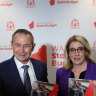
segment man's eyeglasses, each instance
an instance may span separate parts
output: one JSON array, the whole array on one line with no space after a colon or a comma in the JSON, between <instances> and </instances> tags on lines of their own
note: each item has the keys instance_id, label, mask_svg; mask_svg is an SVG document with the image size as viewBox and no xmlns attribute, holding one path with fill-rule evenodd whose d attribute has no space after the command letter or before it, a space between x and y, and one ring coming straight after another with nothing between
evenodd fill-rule
<instances>
[{"instance_id":1,"label":"man's eyeglasses","mask_svg":"<svg viewBox=\"0 0 96 96\"><path fill-rule=\"evenodd\" d=\"M78 49L72 48L69 49L69 53L71 54L75 54L77 50L78 53L83 53L85 49L85 47L79 47Z\"/></svg>"}]
</instances>

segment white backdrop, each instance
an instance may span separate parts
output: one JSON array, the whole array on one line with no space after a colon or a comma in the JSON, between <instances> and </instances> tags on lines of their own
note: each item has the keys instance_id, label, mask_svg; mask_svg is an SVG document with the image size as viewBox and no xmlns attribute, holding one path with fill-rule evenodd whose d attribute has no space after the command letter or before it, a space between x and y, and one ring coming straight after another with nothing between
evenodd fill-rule
<instances>
[{"instance_id":1,"label":"white backdrop","mask_svg":"<svg viewBox=\"0 0 96 96\"><path fill-rule=\"evenodd\" d=\"M62 66L63 64L63 52L65 44L70 36L74 35L75 34L79 34L85 36L89 41L91 45L91 46L94 50L93 54L91 55L95 58L94 59L96 58L95 52L96 44L96 0L0 0L0 62L1 62L12 57L12 52L10 44L12 34L13 34L16 29L23 28L27 29L30 31L31 31L35 38L36 45L35 49L33 53L34 54L39 52L43 45L45 46L43 52L44 50L47 52L43 53L46 55L43 55L42 50L41 52L44 58L46 58L47 55L47 60L46 60L48 68L48 78L50 82L54 83L55 81L55 76L56 70L57 68Z\"/></svg>"}]
</instances>

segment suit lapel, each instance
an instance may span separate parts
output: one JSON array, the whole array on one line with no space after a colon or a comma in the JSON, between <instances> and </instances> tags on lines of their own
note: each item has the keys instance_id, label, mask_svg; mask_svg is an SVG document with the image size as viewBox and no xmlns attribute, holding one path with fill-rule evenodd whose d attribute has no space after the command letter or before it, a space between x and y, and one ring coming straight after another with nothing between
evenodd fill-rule
<instances>
[{"instance_id":1,"label":"suit lapel","mask_svg":"<svg viewBox=\"0 0 96 96\"><path fill-rule=\"evenodd\" d=\"M11 61L10 68L11 74L10 78L11 76L13 81L14 79L14 84L16 84L16 85L24 87L23 83L19 74L17 67L15 63L14 58L12 58Z\"/></svg>"},{"instance_id":2,"label":"suit lapel","mask_svg":"<svg viewBox=\"0 0 96 96\"><path fill-rule=\"evenodd\" d=\"M41 80L40 79L41 76L39 76L40 72L39 71L38 65L34 59L31 59L31 60L34 70L37 80Z\"/></svg>"}]
</instances>

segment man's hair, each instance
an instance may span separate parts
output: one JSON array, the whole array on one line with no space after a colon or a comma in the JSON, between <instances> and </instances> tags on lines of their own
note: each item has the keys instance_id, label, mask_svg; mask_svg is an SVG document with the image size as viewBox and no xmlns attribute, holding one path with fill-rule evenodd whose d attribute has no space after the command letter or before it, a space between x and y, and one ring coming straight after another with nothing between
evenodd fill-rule
<instances>
[{"instance_id":1,"label":"man's hair","mask_svg":"<svg viewBox=\"0 0 96 96\"><path fill-rule=\"evenodd\" d=\"M32 45L34 45L34 38L31 32L25 29L19 29L15 31L12 36L12 42L14 41L14 37L17 33L18 34L30 35L32 39Z\"/></svg>"}]
</instances>

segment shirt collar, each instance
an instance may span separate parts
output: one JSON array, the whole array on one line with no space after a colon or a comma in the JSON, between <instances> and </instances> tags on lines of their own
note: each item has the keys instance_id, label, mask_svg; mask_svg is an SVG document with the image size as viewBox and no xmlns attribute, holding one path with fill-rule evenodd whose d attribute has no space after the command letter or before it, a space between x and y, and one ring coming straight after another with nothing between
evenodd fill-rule
<instances>
[{"instance_id":1,"label":"shirt collar","mask_svg":"<svg viewBox=\"0 0 96 96\"><path fill-rule=\"evenodd\" d=\"M30 68L31 64L31 61L29 60L27 64L24 64L19 61L18 61L16 57L14 57L15 62L18 69L22 69L20 68L24 65L28 65Z\"/></svg>"}]
</instances>

